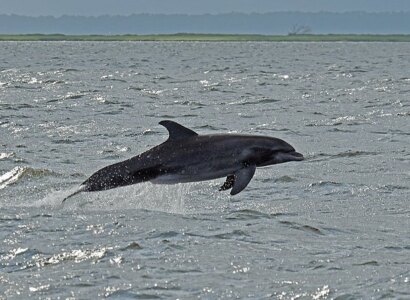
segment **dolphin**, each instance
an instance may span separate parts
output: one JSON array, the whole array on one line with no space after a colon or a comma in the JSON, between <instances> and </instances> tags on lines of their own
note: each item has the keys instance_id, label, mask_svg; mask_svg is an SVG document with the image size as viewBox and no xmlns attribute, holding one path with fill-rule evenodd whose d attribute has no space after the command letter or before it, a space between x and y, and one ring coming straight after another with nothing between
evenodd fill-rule
<instances>
[{"instance_id":1,"label":"dolphin","mask_svg":"<svg viewBox=\"0 0 410 300\"><path fill-rule=\"evenodd\" d=\"M104 167L93 174L72 194L66 197L63 201L81 192L101 191L148 181L157 184L171 184L203 181L226 177L225 183L220 187L220 191L231 189L230 194L235 195L241 192L247 186L254 175L256 168L292 161L300 161L304 159L303 155L299 153L289 144L281 139L265 136L226 134L200 135L194 131L170 120L165 120L158 123L167 129L169 133L168 139L164 142L143 153L126 160Z\"/></svg>"}]
</instances>

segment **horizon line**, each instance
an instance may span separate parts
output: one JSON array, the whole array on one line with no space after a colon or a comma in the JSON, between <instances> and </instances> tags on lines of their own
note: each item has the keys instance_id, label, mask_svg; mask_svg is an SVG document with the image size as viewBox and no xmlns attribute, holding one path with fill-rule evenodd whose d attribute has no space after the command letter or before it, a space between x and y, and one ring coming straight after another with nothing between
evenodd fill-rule
<instances>
[{"instance_id":1,"label":"horizon line","mask_svg":"<svg viewBox=\"0 0 410 300\"><path fill-rule=\"evenodd\" d=\"M146 12L126 14L111 14L89 15L71 14L51 15L53 14L45 15L28 15L12 13L0 13L0 16L9 16L37 18L46 17L60 18L63 17L92 17L96 18L101 17L128 17L141 15L158 16L216 16L237 14L240 15L257 15L280 14L288 13L309 14L336 14L340 15L345 14L368 14L372 15L385 14L403 14L410 13L410 10L406 11L391 11L371 12L360 10L355 10L340 12L322 10L324 11L304 11L286 10L281 11L261 12L241 12L237 11L216 13L202 13L198 14L182 13L152 13Z\"/></svg>"}]
</instances>

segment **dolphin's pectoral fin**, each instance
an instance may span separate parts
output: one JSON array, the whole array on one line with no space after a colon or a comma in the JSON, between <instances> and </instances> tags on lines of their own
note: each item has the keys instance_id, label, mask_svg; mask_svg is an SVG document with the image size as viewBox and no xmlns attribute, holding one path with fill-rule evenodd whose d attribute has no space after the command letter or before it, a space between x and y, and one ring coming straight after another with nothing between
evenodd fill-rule
<instances>
[{"instance_id":1,"label":"dolphin's pectoral fin","mask_svg":"<svg viewBox=\"0 0 410 300\"><path fill-rule=\"evenodd\" d=\"M231 195L235 195L242 191L249 183L252 178L254 174L256 169L256 165L253 164L241 169L234 174L235 178L234 180L232 189L230 193Z\"/></svg>"},{"instance_id":2,"label":"dolphin's pectoral fin","mask_svg":"<svg viewBox=\"0 0 410 300\"><path fill-rule=\"evenodd\" d=\"M233 187L235 181L235 177L234 175L231 175L227 176L225 183L219 188L219 191L224 191Z\"/></svg>"},{"instance_id":3,"label":"dolphin's pectoral fin","mask_svg":"<svg viewBox=\"0 0 410 300\"><path fill-rule=\"evenodd\" d=\"M175 122L167 120L162 121L158 123L163 126L168 130L169 134L169 140L178 140L196 136L198 136L198 134L192 130L185 127Z\"/></svg>"},{"instance_id":4,"label":"dolphin's pectoral fin","mask_svg":"<svg viewBox=\"0 0 410 300\"><path fill-rule=\"evenodd\" d=\"M232 188L232 189L230 193L231 195L235 195L242 191L249 183L252 178L254 174L256 169L256 165L250 165L236 172L232 175L227 176L225 183L219 188L219 191L223 191Z\"/></svg>"}]
</instances>

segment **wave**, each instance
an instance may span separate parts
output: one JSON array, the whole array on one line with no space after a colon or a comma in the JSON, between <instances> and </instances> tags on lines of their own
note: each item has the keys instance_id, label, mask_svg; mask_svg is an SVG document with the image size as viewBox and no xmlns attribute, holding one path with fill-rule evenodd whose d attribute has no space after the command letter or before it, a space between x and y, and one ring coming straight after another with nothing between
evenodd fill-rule
<instances>
[{"instance_id":1,"label":"wave","mask_svg":"<svg viewBox=\"0 0 410 300\"><path fill-rule=\"evenodd\" d=\"M7 159L14 157L15 157L15 153L14 152L6 153L0 152L0 160Z\"/></svg>"},{"instance_id":2,"label":"wave","mask_svg":"<svg viewBox=\"0 0 410 300\"><path fill-rule=\"evenodd\" d=\"M26 167L18 166L0 176L0 190L5 188L19 181L24 178L29 177L41 177L48 176L53 174L55 173L51 171L46 169L35 169L30 167Z\"/></svg>"},{"instance_id":3,"label":"wave","mask_svg":"<svg viewBox=\"0 0 410 300\"><path fill-rule=\"evenodd\" d=\"M308 233L311 233L319 235L325 235L325 234L320 228L312 226L313 225L302 224L295 222L284 220L285 221L280 221L279 223L288 227L292 229L304 231Z\"/></svg>"},{"instance_id":4,"label":"wave","mask_svg":"<svg viewBox=\"0 0 410 300\"><path fill-rule=\"evenodd\" d=\"M238 101L230 102L229 101L228 105L238 105L243 106L248 105L267 104L279 102L282 100L268 97L262 97L259 99L257 99L253 101L247 100L248 99Z\"/></svg>"},{"instance_id":5,"label":"wave","mask_svg":"<svg viewBox=\"0 0 410 300\"><path fill-rule=\"evenodd\" d=\"M101 247L103 248L87 249L74 249L70 251L63 252L52 255L37 254L32 256L33 261L35 266L40 267L45 267L49 265L54 265L62 263L69 261L73 261L77 263L87 260L92 260L97 262L101 259L107 255L108 251L112 249L111 247Z\"/></svg>"},{"instance_id":6,"label":"wave","mask_svg":"<svg viewBox=\"0 0 410 300\"><path fill-rule=\"evenodd\" d=\"M374 156L381 155L382 153L366 151L354 150L350 150L352 151L347 151L338 153L336 154L322 153L314 154L310 156L308 161L311 162L326 161L326 160L342 158L352 158L362 156Z\"/></svg>"}]
</instances>

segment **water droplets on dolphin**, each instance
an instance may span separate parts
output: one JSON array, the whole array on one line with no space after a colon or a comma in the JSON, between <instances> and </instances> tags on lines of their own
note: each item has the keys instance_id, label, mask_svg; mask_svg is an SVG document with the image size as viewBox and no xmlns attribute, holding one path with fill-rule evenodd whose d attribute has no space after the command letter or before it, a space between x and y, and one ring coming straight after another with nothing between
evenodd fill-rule
<instances>
[{"instance_id":1,"label":"water droplets on dolphin","mask_svg":"<svg viewBox=\"0 0 410 300\"><path fill-rule=\"evenodd\" d=\"M220 191L231 189L230 195L238 194L247 186L254 175L256 168L291 161L303 161L303 155L299 153L288 143L278 138L263 136L228 134L201 135L173 121L165 120L159 123L169 131L169 138L163 143L143 153L121 162L110 165L99 170L84 181L77 191L67 197L63 201L81 192L101 191L148 181L157 184L173 184L209 180L226 177L225 183L220 187Z\"/></svg>"}]
</instances>

